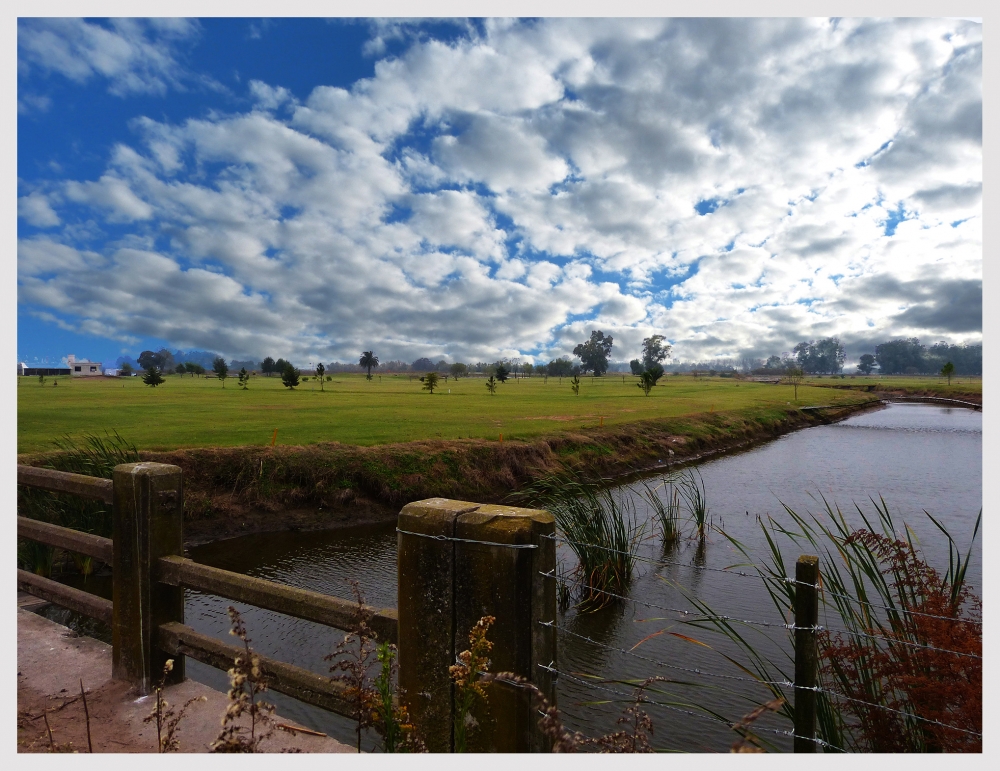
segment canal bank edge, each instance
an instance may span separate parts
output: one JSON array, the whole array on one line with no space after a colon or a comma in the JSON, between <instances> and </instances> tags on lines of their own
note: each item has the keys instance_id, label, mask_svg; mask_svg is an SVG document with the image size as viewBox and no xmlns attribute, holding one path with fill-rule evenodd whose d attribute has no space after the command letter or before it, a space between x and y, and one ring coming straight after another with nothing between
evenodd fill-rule
<instances>
[{"instance_id":1,"label":"canal bank edge","mask_svg":"<svg viewBox=\"0 0 1000 771\"><path fill-rule=\"evenodd\" d=\"M538 477L572 467L587 475L615 478L647 472L760 443L802 428L829 423L882 406L882 400L867 396L858 402L805 411L797 407L761 407L640 422L609 428L586 426L530 441L436 440L365 447L335 443L278 447L251 446L139 452L142 460L178 465L184 472L184 522L186 546L252 533L328 529L393 521L401 507L410 501L439 497L497 503ZM57 453L19 455L18 462L41 467Z\"/></svg>"}]
</instances>

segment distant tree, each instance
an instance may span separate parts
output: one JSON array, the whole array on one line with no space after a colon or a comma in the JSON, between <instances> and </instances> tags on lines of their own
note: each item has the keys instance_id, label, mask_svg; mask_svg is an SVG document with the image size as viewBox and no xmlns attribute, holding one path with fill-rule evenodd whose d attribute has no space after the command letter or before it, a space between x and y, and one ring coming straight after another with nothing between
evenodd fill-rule
<instances>
[{"instance_id":1,"label":"distant tree","mask_svg":"<svg viewBox=\"0 0 1000 771\"><path fill-rule=\"evenodd\" d=\"M284 372L291 363L282 358L278 358L275 362L273 371L283 376Z\"/></svg>"},{"instance_id":2,"label":"distant tree","mask_svg":"<svg viewBox=\"0 0 1000 771\"><path fill-rule=\"evenodd\" d=\"M793 399L797 401L797 387L802 382L804 374L802 370L793 367L786 370L786 382L793 385L794 391Z\"/></svg>"},{"instance_id":3,"label":"distant tree","mask_svg":"<svg viewBox=\"0 0 1000 771\"><path fill-rule=\"evenodd\" d=\"M149 368L148 368L142 378L145 385L155 387L163 383L164 380L159 370L154 366Z\"/></svg>"},{"instance_id":4,"label":"distant tree","mask_svg":"<svg viewBox=\"0 0 1000 771\"><path fill-rule=\"evenodd\" d=\"M879 366L880 374L903 374L911 367L920 372L925 371L925 347L921 345L918 338L909 338L890 341L877 345L875 349L875 358Z\"/></svg>"},{"instance_id":5,"label":"distant tree","mask_svg":"<svg viewBox=\"0 0 1000 771\"><path fill-rule=\"evenodd\" d=\"M497 380L502 383L506 382L509 376L510 372L506 367L503 362L499 362L496 366L495 373Z\"/></svg>"},{"instance_id":6,"label":"distant tree","mask_svg":"<svg viewBox=\"0 0 1000 771\"><path fill-rule=\"evenodd\" d=\"M434 370L436 366L429 358L421 357L412 363L411 368L414 372L421 371L427 371Z\"/></svg>"},{"instance_id":7,"label":"distant tree","mask_svg":"<svg viewBox=\"0 0 1000 771\"><path fill-rule=\"evenodd\" d=\"M46 379L45 375L43 374L39 374L38 376L38 380L39 384L44 386Z\"/></svg>"},{"instance_id":8,"label":"distant tree","mask_svg":"<svg viewBox=\"0 0 1000 771\"><path fill-rule=\"evenodd\" d=\"M427 390L433 395L434 388L438 386L439 374L434 371L430 371L420 378L420 380L424 385L422 386L423 390Z\"/></svg>"},{"instance_id":9,"label":"distant tree","mask_svg":"<svg viewBox=\"0 0 1000 771\"><path fill-rule=\"evenodd\" d=\"M191 362L186 362L184 366L186 371L186 372L190 373L192 377L199 375L205 374L205 368L201 365L197 363Z\"/></svg>"},{"instance_id":10,"label":"distant tree","mask_svg":"<svg viewBox=\"0 0 1000 771\"><path fill-rule=\"evenodd\" d=\"M560 383L562 377L569 377L572 373L573 363L565 358L559 358L551 361L547 366L548 374L560 378Z\"/></svg>"},{"instance_id":11,"label":"distant tree","mask_svg":"<svg viewBox=\"0 0 1000 771\"><path fill-rule=\"evenodd\" d=\"M767 369L783 369L782 361L780 357L776 355L771 355L766 361L764 367Z\"/></svg>"},{"instance_id":12,"label":"distant tree","mask_svg":"<svg viewBox=\"0 0 1000 771\"><path fill-rule=\"evenodd\" d=\"M250 378L249 374L245 367L240 369L238 376L238 384L242 390L248 390L248 386Z\"/></svg>"},{"instance_id":13,"label":"distant tree","mask_svg":"<svg viewBox=\"0 0 1000 771\"><path fill-rule=\"evenodd\" d=\"M126 362L121 366L120 371L121 375L131 377L134 370L130 363Z\"/></svg>"},{"instance_id":14,"label":"distant tree","mask_svg":"<svg viewBox=\"0 0 1000 771\"><path fill-rule=\"evenodd\" d=\"M664 344L665 336L657 334L643 340L642 347L642 363L645 370L649 370L654 365L660 364L664 360L669 357L670 353L672 347L668 344Z\"/></svg>"},{"instance_id":15,"label":"distant tree","mask_svg":"<svg viewBox=\"0 0 1000 771\"><path fill-rule=\"evenodd\" d=\"M578 375L574 374L573 379L571 382L571 389L576 396L579 396L579 393L581 382Z\"/></svg>"},{"instance_id":16,"label":"distant tree","mask_svg":"<svg viewBox=\"0 0 1000 771\"><path fill-rule=\"evenodd\" d=\"M186 373L186 368L184 364L178 364L175 369L175 374L182 375Z\"/></svg>"},{"instance_id":17,"label":"distant tree","mask_svg":"<svg viewBox=\"0 0 1000 771\"><path fill-rule=\"evenodd\" d=\"M378 357L374 355L373 351L363 352L359 362L359 365L367 368L367 375L366 379L370 381L372 380L371 369L378 367L379 363Z\"/></svg>"},{"instance_id":18,"label":"distant tree","mask_svg":"<svg viewBox=\"0 0 1000 771\"><path fill-rule=\"evenodd\" d=\"M948 360L942 368L940 374L948 378L948 385L950 386L951 377L954 374L955 368L952 362Z\"/></svg>"},{"instance_id":19,"label":"distant tree","mask_svg":"<svg viewBox=\"0 0 1000 771\"><path fill-rule=\"evenodd\" d=\"M525 363L522 367L524 377L530 377L534 374L535 366L531 363Z\"/></svg>"},{"instance_id":20,"label":"distant tree","mask_svg":"<svg viewBox=\"0 0 1000 771\"><path fill-rule=\"evenodd\" d=\"M143 369L148 370L159 366L159 362L155 354L152 351L146 350L141 352L137 358L138 363Z\"/></svg>"},{"instance_id":21,"label":"distant tree","mask_svg":"<svg viewBox=\"0 0 1000 771\"><path fill-rule=\"evenodd\" d=\"M629 362L630 369L632 374L636 376L640 376L644 370L642 362L638 359L634 359Z\"/></svg>"},{"instance_id":22,"label":"distant tree","mask_svg":"<svg viewBox=\"0 0 1000 771\"><path fill-rule=\"evenodd\" d=\"M223 389L225 386L225 381L228 376L228 366L225 361L221 356L215 358L213 362L213 370L218 379L222 381Z\"/></svg>"},{"instance_id":23,"label":"distant tree","mask_svg":"<svg viewBox=\"0 0 1000 771\"><path fill-rule=\"evenodd\" d=\"M301 373L290 363L286 362L282 374L282 382L284 386L290 389L293 389L299 385L300 375Z\"/></svg>"},{"instance_id":24,"label":"distant tree","mask_svg":"<svg viewBox=\"0 0 1000 771\"><path fill-rule=\"evenodd\" d=\"M863 354L860 358L857 368L859 372L866 375L871 374L876 365L876 359L874 355L870 354Z\"/></svg>"},{"instance_id":25,"label":"distant tree","mask_svg":"<svg viewBox=\"0 0 1000 771\"><path fill-rule=\"evenodd\" d=\"M272 357L268 356L261 361L261 372L270 377L272 373L276 371L276 362Z\"/></svg>"},{"instance_id":26,"label":"distant tree","mask_svg":"<svg viewBox=\"0 0 1000 771\"><path fill-rule=\"evenodd\" d=\"M316 374L320 382L321 387L321 391L324 391L324 378L325 368L323 364L319 363L316 367Z\"/></svg>"},{"instance_id":27,"label":"distant tree","mask_svg":"<svg viewBox=\"0 0 1000 771\"><path fill-rule=\"evenodd\" d=\"M578 356L583 363L583 371L591 371L596 376L601 376L608 370L608 361L613 343L613 337L604 335L602 331L593 330L589 340L576 346L573 351L574 355Z\"/></svg>"},{"instance_id":28,"label":"distant tree","mask_svg":"<svg viewBox=\"0 0 1000 771\"><path fill-rule=\"evenodd\" d=\"M838 338L831 337L816 341L802 342L796 345L793 350L798 366L804 373L819 374L834 374L839 372L842 368L845 357L845 351Z\"/></svg>"},{"instance_id":29,"label":"distant tree","mask_svg":"<svg viewBox=\"0 0 1000 771\"><path fill-rule=\"evenodd\" d=\"M485 383L486 388L487 388L491 395L495 395L497 383L495 377L491 375Z\"/></svg>"},{"instance_id":30,"label":"distant tree","mask_svg":"<svg viewBox=\"0 0 1000 771\"><path fill-rule=\"evenodd\" d=\"M447 371L449 365L444 359L440 359L435 366L436 371L442 373Z\"/></svg>"},{"instance_id":31,"label":"distant tree","mask_svg":"<svg viewBox=\"0 0 1000 771\"><path fill-rule=\"evenodd\" d=\"M467 375L468 369L467 364L456 362L451 364L449 370L452 376L456 381L459 377Z\"/></svg>"}]
</instances>

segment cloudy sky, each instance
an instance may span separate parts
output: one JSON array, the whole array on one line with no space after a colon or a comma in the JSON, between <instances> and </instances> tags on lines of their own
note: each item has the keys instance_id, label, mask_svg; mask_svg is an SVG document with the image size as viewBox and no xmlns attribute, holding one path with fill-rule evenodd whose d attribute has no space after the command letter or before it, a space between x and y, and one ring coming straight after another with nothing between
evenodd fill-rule
<instances>
[{"instance_id":1,"label":"cloudy sky","mask_svg":"<svg viewBox=\"0 0 1000 771\"><path fill-rule=\"evenodd\" d=\"M643 337L661 332L673 343L675 360L781 353L801 340L838 335L853 359L891 336L970 343L982 339L982 24L964 20L572 19L408 22L289 19L127 20L21 19L18 23L18 359L57 362L68 353L107 361L148 348L206 349L237 358L282 356L295 362L353 360L370 348L383 359L493 360L504 355L539 361L568 353L595 328L614 336L616 361L636 357Z\"/></svg>"}]
</instances>

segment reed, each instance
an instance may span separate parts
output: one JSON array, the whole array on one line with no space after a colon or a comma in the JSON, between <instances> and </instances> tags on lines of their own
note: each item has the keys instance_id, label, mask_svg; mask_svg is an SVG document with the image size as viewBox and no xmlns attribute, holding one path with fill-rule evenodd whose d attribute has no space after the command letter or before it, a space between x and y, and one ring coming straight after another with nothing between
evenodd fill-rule
<instances>
[{"instance_id":1,"label":"reed","mask_svg":"<svg viewBox=\"0 0 1000 771\"><path fill-rule=\"evenodd\" d=\"M774 605L783 616L790 619L796 589L780 545L785 540L800 551L806 547L821 557L820 607L825 629L818 637L820 691L817 695L818 737L836 748L852 751L980 751L982 740L968 732L981 733L982 647L981 604L964 582L981 521L981 511L964 554L946 528L927 514L949 543L949 566L942 574L924 562L909 526L898 530L884 500L879 498L871 515L855 505L864 527L851 527L842 511L824 500L825 516L803 516L784 506L794 525L787 528L771 518L760 523L769 548L763 561L738 540L721 531L762 579ZM688 599L707 618L689 623L720 633L738 645L748 662L737 666L757 676L776 698L782 695L776 682L790 681L795 662L788 652L780 662L767 659L739 625L718 617L707 604L689 595ZM783 703L780 712L793 720L794 704ZM929 721L955 726L951 730Z\"/></svg>"},{"instance_id":2,"label":"reed","mask_svg":"<svg viewBox=\"0 0 1000 771\"><path fill-rule=\"evenodd\" d=\"M700 472L696 467L688 467L675 476L672 483L695 523L699 538L704 536L709 513L704 481Z\"/></svg>"},{"instance_id":3,"label":"reed","mask_svg":"<svg viewBox=\"0 0 1000 771\"><path fill-rule=\"evenodd\" d=\"M512 496L553 513L558 530L576 556L579 563L574 571L583 589L582 605L605 604L609 599L605 592L625 595L636 569L636 553L645 529L645 522L640 524L631 495L614 495L606 480L589 480L573 469L543 477Z\"/></svg>"},{"instance_id":4,"label":"reed","mask_svg":"<svg viewBox=\"0 0 1000 771\"><path fill-rule=\"evenodd\" d=\"M652 487L645 481L641 482L641 490L633 488L635 493L645 501L653 515L658 527L664 547L668 547L677 541L680 535L681 504L679 492L667 478L656 487ZM664 496L659 494L662 489Z\"/></svg>"}]
</instances>

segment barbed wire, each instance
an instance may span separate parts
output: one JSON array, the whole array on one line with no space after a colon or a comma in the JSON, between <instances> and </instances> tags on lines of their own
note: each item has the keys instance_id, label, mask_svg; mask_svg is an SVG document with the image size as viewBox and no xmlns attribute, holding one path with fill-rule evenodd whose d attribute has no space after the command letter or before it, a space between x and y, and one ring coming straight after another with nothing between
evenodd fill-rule
<instances>
[{"instance_id":1,"label":"barbed wire","mask_svg":"<svg viewBox=\"0 0 1000 771\"><path fill-rule=\"evenodd\" d=\"M670 664L636 653L631 650L620 648L597 641L561 626L556 625L553 621L545 622L539 621L539 625L552 627L558 631L588 642L598 647L617 652L652 663L658 666L670 669L699 675L743 682L767 685L775 685L794 688L794 684L786 680L780 681L772 681L710 672L697 668L692 669Z\"/></svg>"},{"instance_id":2,"label":"barbed wire","mask_svg":"<svg viewBox=\"0 0 1000 771\"><path fill-rule=\"evenodd\" d=\"M972 619L963 619L932 614L884 605L863 600L819 586L820 591L833 597L841 598L858 604L893 612L920 616L934 619L943 620L959 623L967 623L981 626L983 621ZM801 584L805 586L813 586L811 584L786 577L774 576L774 580L794 585Z\"/></svg>"},{"instance_id":3,"label":"barbed wire","mask_svg":"<svg viewBox=\"0 0 1000 771\"><path fill-rule=\"evenodd\" d=\"M537 664L539 668L546 670L558 677L568 678L597 690L608 692L626 698L631 702L635 702L635 696L616 689L610 688L604 686L559 670L547 665ZM641 703L652 704L676 712L710 721L717 725L724 725L731 729L735 727L737 723L714 717L660 702L644 697ZM787 731L758 727L757 731L773 733L779 735L802 739L813 742L822 747L827 747L840 752L847 752L816 737L805 737L797 735L792 731Z\"/></svg>"},{"instance_id":4,"label":"barbed wire","mask_svg":"<svg viewBox=\"0 0 1000 771\"><path fill-rule=\"evenodd\" d=\"M442 535L437 535L427 534L404 530L397 528L395 532L441 541L458 542L501 547L516 549L535 549L540 548L535 544L512 544L460 538Z\"/></svg>"},{"instance_id":5,"label":"barbed wire","mask_svg":"<svg viewBox=\"0 0 1000 771\"><path fill-rule=\"evenodd\" d=\"M722 573L731 576L752 578L763 580L760 575L741 571L703 566L667 560L657 560L610 547L602 545L576 541L568 539L564 536L542 534L541 537L570 544L600 549L629 556L637 561L655 565L684 567L702 571Z\"/></svg>"},{"instance_id":6,"label":"barbed wire","mask_svg":"<svg viewBox=\"0 0 1000 771\"><path fill-rule=\"evenodd\" d=\"M595 594L619 599L646 607L672 612L676 612L685 615L695 615L697 620L703 620L718 619L742 624L772 628L780 628L793 631L798 630L812 631L814 632L825 631L825 626L816 626L798 627L794 624L789 624L741 619L723 614L711 614L699 613L685 609L673 608L617 594L607 590L590 587ZM555 575L554 570L546 572L539 571L539 575L557 580L562 580L566 583L575 586L589 586L581 581L567 581Z\"/></svg>"},{"instance_id":7,"label":"barbed wire","mask_svg":"<svg viewBox=\"0 0 1000 771\"><path fill-rule=\"evenodd\" d=\"M794 686L803 690L812 690L818 693L822 693L835 698L862 704L882 710L898 714L910 718L964 733L977 737L982 738L982 734L971 730L965 729L911 713L896 709L883 705L851 697L832 691L818 687Z\"/></svg>"},{"instance_id":8,"label":"barbed wire","mask_svg":"<svg viewBox=\"0 0 1000 771\"><path fill-rule=\"evenodd\" d=\"M949 654L964 657L982 660L982 656L970 653L935 647L931 645L904 640L852 630L839 630L837 634L853 635L878 640L883 640L891 644L897 644Z\"/></svg>"}]
</instances>

